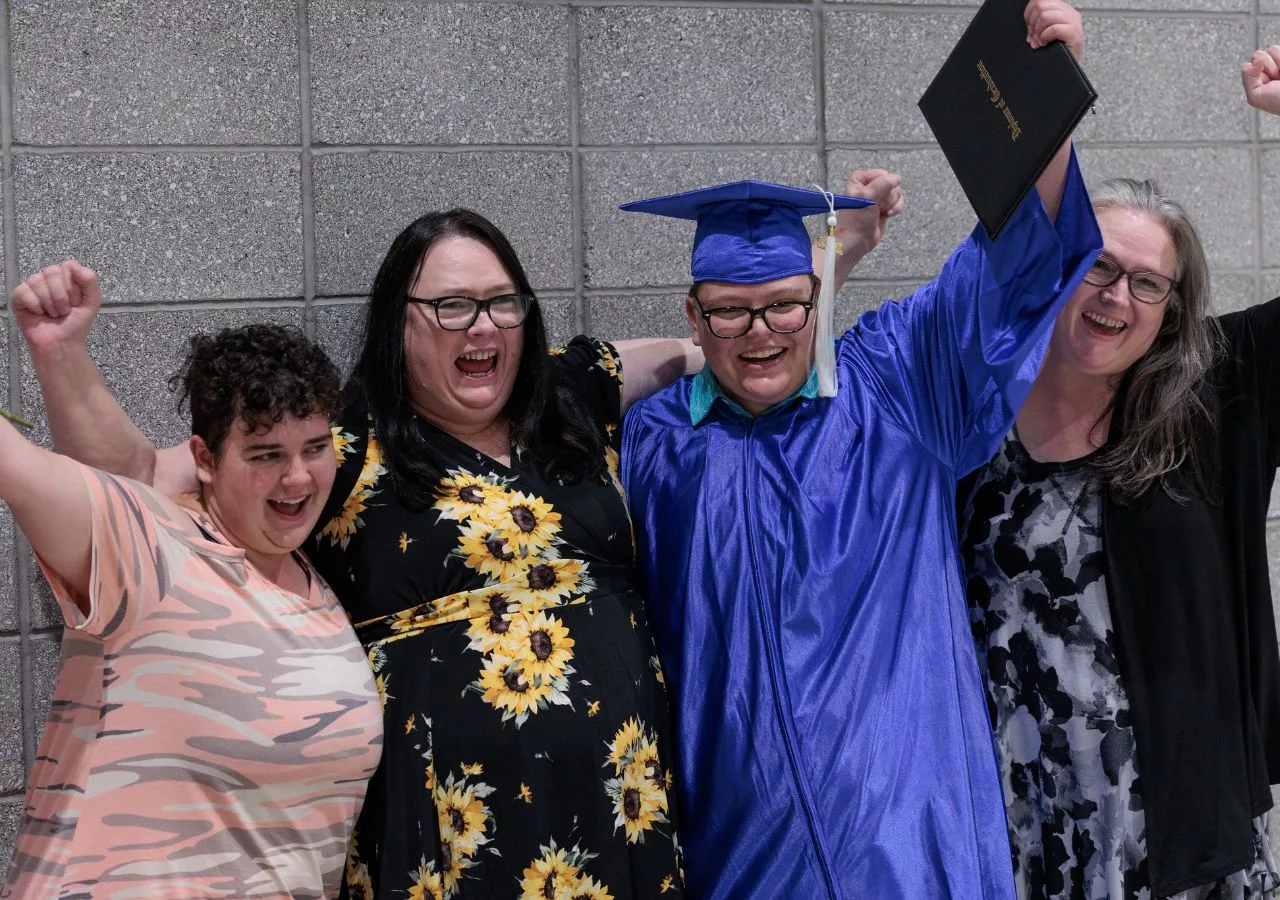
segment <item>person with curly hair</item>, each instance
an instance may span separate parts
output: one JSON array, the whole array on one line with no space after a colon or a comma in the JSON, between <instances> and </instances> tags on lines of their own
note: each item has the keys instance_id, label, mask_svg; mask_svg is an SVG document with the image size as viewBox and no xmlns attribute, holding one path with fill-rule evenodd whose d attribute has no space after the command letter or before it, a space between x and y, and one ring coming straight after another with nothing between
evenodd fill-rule
<instances>
[{"instance_id":1,"label":"person with curly hair","mask_svg":"<svg viewBox=\"0 0 1280 900\"><path fill-rule=\"evenodd\" d=\"M337 599L297 549L313 529L336 474L329 419L338 402L338 373L323 352L294 328L254 325L195 337L177 383L192 412L190 449L198 474L198 492L171 498L145 485L86 466L30 443L7 421L0 421L0 497L10 506L59 602L66 626L55 694L26 795L17 845L0 897L97 896L324 898L339 891L349 837L381 753L382 720L376 687L361 646ZM38 332L58 310L50 285L97 294L96 276L70 261L30 280L13 292L14 316Z\"/></svg>"}]
</instances>

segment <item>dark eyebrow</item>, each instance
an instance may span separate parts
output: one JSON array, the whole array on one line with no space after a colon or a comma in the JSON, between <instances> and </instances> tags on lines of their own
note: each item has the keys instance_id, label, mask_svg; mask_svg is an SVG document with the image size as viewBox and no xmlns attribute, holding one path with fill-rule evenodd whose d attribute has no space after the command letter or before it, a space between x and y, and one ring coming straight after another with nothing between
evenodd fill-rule
<instances>
[{"instance_id":1,"label":"dark eyebrow","mask_svg":"<svg viewBox=\"0 0 1280 900\"><path fill-rule=\"evenodd\" d=\"M506 282L491 286L481 293L491 293L495 296L503 296L509 294L518 292L518 287L514 284L509 282ZM447 297L465 297L475 299L471 294L463 290L459 289L457 290L447 290L435 295L435 299Z\"/></svg>"},{"instance_id":2,"label":"dark eyebrow","mask_svg":"<svg viewBox=\"0 0 1280 900\"><path fill-rule=\"evenodd\" d=\"M268 450L277 450L282 448L284 444L278 443L270 443L265 442L245 445L244 450L247 452L258 452ZM328 443L332 441L332 436L328 434L322 436L318 435L303 442L308 445L315 444Z\"/></svg>"}]
</instances>

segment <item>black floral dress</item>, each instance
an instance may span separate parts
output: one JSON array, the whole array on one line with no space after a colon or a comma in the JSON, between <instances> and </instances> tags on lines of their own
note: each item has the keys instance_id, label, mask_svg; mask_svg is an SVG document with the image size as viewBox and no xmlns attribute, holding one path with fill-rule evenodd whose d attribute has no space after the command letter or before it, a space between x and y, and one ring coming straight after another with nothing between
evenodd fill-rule
<instances>
[{"instance_id":1,"label":"black floral dress","mask_svg":"<svg viewBox=\"0 0 1280 900\"><path fill-rule=\"evenodd\" d=\"M509 468L424 423L444 476L434 506L415 512L397 501L363 406L352 399L335 434L343 462L335 488L346 498L341 511L323 524L309 546L311 558L344 603L368 652L384 707L385 752L358 823L347 868L347 891L352 898L629 898L682 895L669 760L667 703L640 596L633 587L633 538L617 475L616 438L622 375L612 346L580 337L553 355L554 376L569 384L606 435L608 480L564 485L548 479L517 447Z\"/></svg>"},{"instance_id":2,"label":"black floral dress","mask_svg":"<svg viewBox=\"0 0 1280 900\"><path fill-rule=\"evenodd\" d=\"M1058 464L1034 461L1012 432L994 457L977 471L961 512L962 552L967 569L971 624L985 681L999 759L1018 896L1027 900L1154 900L1147 875L1146 820L1129 703L1117 657L1108 596L1102 526L1103 495L1087 458ZM1172 900L1253 900L1274 896L1277 878L1264 816L1254 821L1255 860L1248 868L1172 896Z\"/></svg>"}]
</instances>

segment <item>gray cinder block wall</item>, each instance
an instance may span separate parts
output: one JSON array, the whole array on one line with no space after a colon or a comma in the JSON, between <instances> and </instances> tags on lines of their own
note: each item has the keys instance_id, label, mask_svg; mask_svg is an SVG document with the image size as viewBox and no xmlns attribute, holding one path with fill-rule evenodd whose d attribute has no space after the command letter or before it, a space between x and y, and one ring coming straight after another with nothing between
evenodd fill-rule
<instances>
[{"instance_id":1,"label":"gray cinder block wall","mask_svg":"<svg viewBox=\"0 0 1280 900\"><path fill-rule=\"evenodd\" d=\"M163 385L189 332L261 319L300 324L346 362L363 294L392 235L424 210L451 205L473 206L508 230L544 300L556 339L584 330L610 339L685 332L678 299L686 283L687 225L617 212L624 200L747 176L837 188L851 167L881 165L904 173L908 209L841 295L840 321L931 276L973 218L913 104L973 11L972 2L676 0L440 3L409 0L9 0L0 3L0 150L4 285L9 289L34 269L72 254L101 271L108 303L92 335L92 349L126 408L157 441L175 442L185 430ZM1157 176L1190 208L1204 232L1220 309L1237 308L1280 293L1280 223L1264 213L1280 202L1280 120L1261 121L1243 102L1236 70L1258 44L1280 39L1280 0L1089 0L1085 65L1103 97L1079 134L1089 176ZM0 864L7 860L57 664L59 617L6 510L0 512ZM48 440L39 395L16 328L0 314L0 396L38 422L36 439Z\"/></svg>"}]
</instances>

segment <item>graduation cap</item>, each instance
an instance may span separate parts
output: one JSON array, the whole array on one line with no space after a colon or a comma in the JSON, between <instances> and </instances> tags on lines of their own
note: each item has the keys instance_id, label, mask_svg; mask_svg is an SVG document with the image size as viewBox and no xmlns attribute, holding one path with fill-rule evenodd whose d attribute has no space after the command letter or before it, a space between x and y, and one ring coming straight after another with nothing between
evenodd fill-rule
<instances>
[{"instance_id":1,"label":"graduation cap","mask_svg":"<svg viewBox=\"0 0 1280 900\"><path fill-rule=\"evenodd\" d=\"M740 284L757 284L813 272L811 242L802 218L822 213L828 214L826 248L818 307L816 358L820 396L834 396L838 386L835 377L833 339L834 280L836 209L859 209L874 204L869 200L751 180L746 180L622 204L621 209L697 221L690 266L693 283L712 281Z\"/></svg>"}]
</instances>

